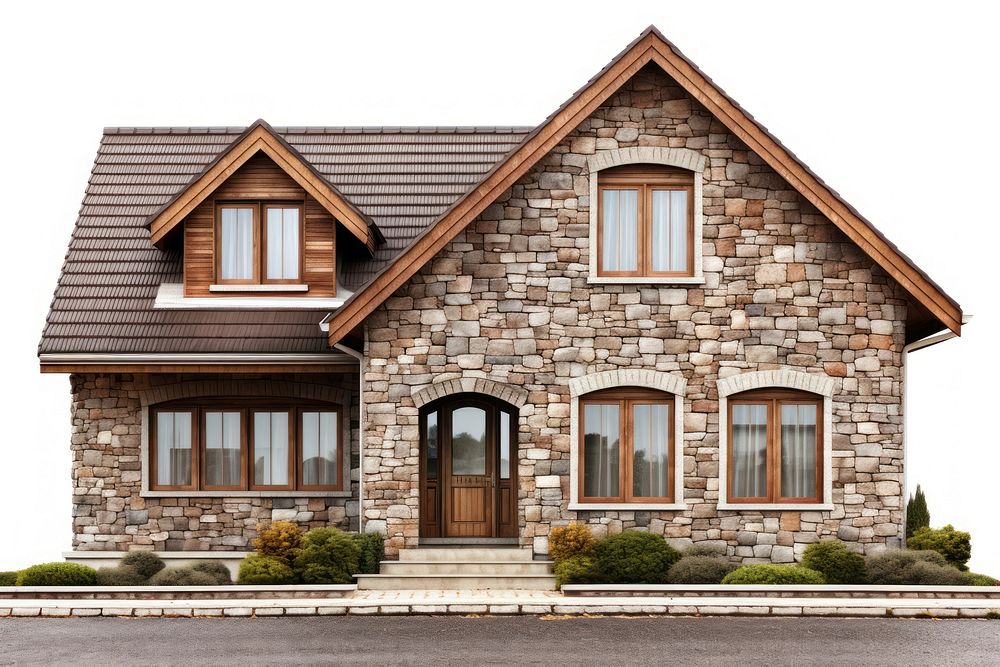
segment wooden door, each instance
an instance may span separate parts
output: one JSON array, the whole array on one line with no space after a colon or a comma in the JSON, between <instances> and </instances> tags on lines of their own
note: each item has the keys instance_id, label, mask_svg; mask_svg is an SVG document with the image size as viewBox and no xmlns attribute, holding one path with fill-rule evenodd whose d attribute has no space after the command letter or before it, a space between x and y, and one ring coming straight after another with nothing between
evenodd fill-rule
<instances>
[{"instance_id":1,"label":"wooden door","mask_svg":"<svg viewBox=\"0 0 1000 667\"><path fill-rule=\"evenodd\" d=\"M494 513L496 481L495 476L496 440L495 407L489 403L473 400L464 400L450 405L444 412L444 477L443 481L444 531L446 537L494 537L496 524Z\"/></svg>"}]
</instances>

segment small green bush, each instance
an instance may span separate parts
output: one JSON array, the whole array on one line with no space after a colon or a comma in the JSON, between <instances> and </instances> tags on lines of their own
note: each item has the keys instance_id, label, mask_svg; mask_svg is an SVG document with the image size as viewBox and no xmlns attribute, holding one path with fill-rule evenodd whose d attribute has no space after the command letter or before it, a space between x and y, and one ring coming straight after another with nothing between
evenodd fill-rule
<instances>
[{"instance_id":1,"label":"small green bush","mask_svg":"<svg viewBox=\"0 0 1000 667\"><path fill-rule=\"evenodd\" d=\"M18 573L17 586L90 586L95 584L97 573L93 568L79 564L63 562L56 562L34 565Z\"/></svg>"},{"instance_id":2,"label":"small green bush","mask_svg":"<svg viewBox=\"0 0 1000 667\"><path fill-rule=\"evenodd\" d=\"M802 561L803 566L821 573L827 582L831 584L861 584L866 582L867 574L863 556L848 549L844 543L838 540L827 540L821 542L810 544L805 550Z\"/></svg>"},{"instance_id":3,"label":"small green bush","mask_svg":"<svg viewBox=\"0 0 1000 667\"><path fill-rule=\"evenodd\" d=\"M988 575L966 572L965 575L966 584L972 586L1000 586L1000 582L994 577Z\"/></svg>"},{"instance_id":4,"label":"small green bush","mask_svg":"<svg viewBox=\"0 0 1000 667\"><path fill-rule=\"evenodd\" d=\"M304 530L295 523L287 521L275 521L268 525L257 525L258 537L251 541L257 553L277 559L290 564L299 553Z\"/></svg>"},{"instance_id":5,"label":"small green bush","mask_svg":"<svg viewBox=\"0 0 1000 667\"><path fill-rule=\"evenodd\" d=\"M565 526L556 527L551 530L548 537L548 545L549 555L557 562L578 555L590 555L597 541L588 525L581 523L571 523Z\"/></svg>"},{"instance_id":6,"label":"small green bush","mask_svg":"<svg viewBox=\"0 0 1000 667\"><path fill-rule=\"evenodd\" d=\"M317 528L309 531L303 537L301 551L293 562L292 566L298 580L307 584L344 584L352 582L354 574L358 572L361 550L357 542L348 535L335 528Z\"/></svg>"},{"instance_id":7,"label":"small green bush","mask_svg":"<svg viewBox=\"0 0 1000 667\"><path fill-rule=\"evenodd\" d=\"M799 565L750 564L741 566L725 576L721 583L745 585L752 584L766 584L770 585L789 584L801 584L806 585L826 583L821 573Z\"/></svg>"},{"instance_id":8,"label":"small green bush","mask_svg":"<svg viewBox=\"0 0 1000 667\"><path fill-rule=\"evenodd\" d=\"M680 554L666 543L663 537L649 533L629 530L600 540L593 549L593 555L598 569L608 583L662 583L666 581L667 573L671 566L680 559Z\"/></svg>"},{"instance_id":9,"label":"small green bush","mask_svg":"<svg viewBox=\"0 0 1000 667\"><path fill-rule=\"evenodd\" d=\"M950 524L938 529L932 529L928 527L918 528L907 541L907 548L914 550L932 550L942 554L950 564L963 571L967 570L966 562L971 558L971 538L970 533L956 530Z\"/></svg>"},{"instance_id":10,"label":"small green bush","mask_svg":"<svg viewBox=\"0 0 1000 667\"><path fill-rule=\"evenodd\" d=\"M142 586L147 585L148 579L140 574L134 567L124 566L101 568L97 570L96 583L99 586Z\"/></svg>"},{"instance_id":11,"label":"small green bush","mask_svg":"<svg viewBox=\"0 0 1000 667\"><path fill-rule=\"evenodd\" d=\"M155 586L212 586L216 584L216 580L210 575L206 573L197 571L190 567L170 567L160 571L149 580L149 584Z\"/></svg>"},{"instance_id":12,"label":"small green bush","mask_svg":"<svg viewBox=\"0 0 1000 667\"><path fill-rule=\"evenodd\" d=\"M726 548L719 545L696 543L683 549L682 553L684 557L693 556L720 557L727 557L727 552Z\"/></svg>"},{"instance_id":13,"label":"small green bush","mask_svg":"<svg viewBox=\"0 0 1000 667\"><path fill-rule=\"evenodd\" d=\"M192 570L209 575L213 580L215 585L228 585L232 584L231 574L229 568L221 562L205 560L197 563L191 567Z\"/></svg>"},{"instance_id":14,"label":"small green bush","mask_svg":"<svg viewBox=\"0 0 1000 667\"><path fill-rule=\"evenodd\" d=\"M295 575L291 567L283 561L276 558L257 554L252 554L243 559L240 565L237 580L240 585L282 585L295 583Z\"/></svg>"},{"instance_id":15,"label":"small green bush","mask_svg":"<svg viewBox=\"0 0 1000 667\"><path fill-rule=\"evenodd\" d=\"M867 557L866 561L869 583L879 585L963 585L964 579L961 572L947 564L945 557L935 551L894 550Z\"/></svg>"},{"instance_id":16,"label":"small green bush","mask_svg":"<svg viewBox=\"0 0 1000 667\"><path fill-rule=\"evenodd\" d=\"M384 538L380 533L374 532L368 533L356 533L351 535L358 545L360 550L359 565L358 573L363 574L378 574L380 570L380 564L384 557Z\"/></svg>"},{"instance_id":17,"label":"small green bush","mask_svg":"<svg viewBox=\"0 0 1000 667\"><path fill-rule=\"evenodd\" d=\"M554 569L557 586L561 588L565 584L603 583L603 578L597 566L595 559L588 555L582 554L575 554L555 562Z\"/></svg>"},{"instance_id":18,"label":"small green bush","mask_svg":"<svg viewBox=\"0 0 1000 667\"><path fill-rule=\"evenodd\" d=\"M132 568L142 576L147 579L152 577L157 573L166 567L164 561L157 555L149 551L129 551L120 561L121 566Z\"/></svg>"},{"instance_id":19,"label":"small green bush","mask_svg":"<svg viewBox=\"0 0 1000 667\"><path fill-rule=\"evenodd\" d=\"M0 586L15 586L17 582L18 572L14 571L5 571L0 573Z\"/></svg>"},{"instance_id":20,"label":"small green bush","mask_svg":"<svg viewBox=\"0 0 1000 667\"><path fill-rule=\"evenodd\" d=\"M713 556L703 555L685 555L676 562L669 570L667 574L667 582L671 584L719 584L731 572L735 569L736 565L717 555Z\"/></svg>"}]
</instances>

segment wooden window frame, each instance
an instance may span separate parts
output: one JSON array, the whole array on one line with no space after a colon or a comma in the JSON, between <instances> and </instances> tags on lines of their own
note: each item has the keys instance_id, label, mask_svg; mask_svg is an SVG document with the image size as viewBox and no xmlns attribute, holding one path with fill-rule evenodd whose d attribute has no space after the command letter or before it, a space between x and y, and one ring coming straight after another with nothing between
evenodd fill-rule
<instances>
[{"instance_id":1,"label":"wooden window frame","mask_svg":"<svg viewBox=\"0 0 1000 667\"><path fill-rule=\"evenodd\" d=\"M215 278L216 285L292 285L303 284L304 280L303 276L305 265L305 207L303 201L290 201L272 200L262 201L215 201L214 248L215 256L214 260ZM266 211L270 208L279 208L283 209L296 208L299 212L298 278L293 279L267 279L266 274L267 248ZM222 210L227 208L248 209L253 210L253 246L252 250L253 262L252 279L222 279Z\"/></svg>"},{"instance_id":2,"label":"wooden window frame","mask_svg":"<svg viewBox=\"0 0 1000 667\"><path fill-rule=\"evenodd\" d=\"M658 278L681 277L694 277L695 250L694 245L694 173L679 168L646 166L642 167L627 166L604 170L598 174L597 203L597 273L599 277L653 277ZM652 271L652 201L654 191L687 191L687 269L683 271ZM637 267L635 271L608 271L604 269L604 214L603 193L607 191L638 190L637 225Z\"/></svg>"},{"instance_id":3,"label":"wooden window frame","mask_svg":"<svg viewBox=\"0 0 1000 667\"><path fill-rule=\"evenodd\" d=\"M194 401L182 400L150 406L148 430L149 491L177 491L214 493L224 491L340 492L346 484L344 469L345 447L349 446L344 440L344 405L318 401L256 398L248 399L212 397ZM337 412L337 459L338 483L334 485L301 485L301 412ZM285 485L258 485L254 483L253 430L253 417L254 412L288 412L290 421L289 430L289 483ZM239 485L209 486L204 478L206 449L205 445L206 417L207 412L239 412L241 428L241 480ZM161 412L189 412L192 416L192 483L187 486L157 484L157 415Z\"/></svg>"},{"instance_id":4,"label":"wooden window frame","mask_svg":"<svg viewBox=\"0 0 1000 667\"><path fill-rule=\"evenodd\" d=\"M590 393L579 397L578 458L577 480L578 502L582 504L614 503L644 505L648 504L673 503L676 495L675 464L675 436L676 402L673 395L660 391L638 388L614 388ZM669 492L667 496L633 496L634 425L633 410L634 405L664 405L668 407L667 427L668 443L667 487ZM619 407L619 496L587 496L585 492L586 462L585 443L586 429L586 405L615 405Z\"/></svg>"},{"instance_id":5,"label":"wooden window frame","mask_svg":"<svg viewBox=\"0 0 1000 667\"><path fill-rule=\"evenodd\" d=\"M727 503L755 505L760 504L787 504L792 505L822 503L824 496L824 398L807 392L788 389L757 389L733 395L727 399L727 443ZM782 405L814 405L816 410L816 472L815 495L807 497L784 497L780 495L781 483L781 446L780 409ZM766 496L746 497L733 495L733 483L735 443L733 433L733 409L734 405L765 405L767 409L767 425Z\"/></svg>"}]
</instances>

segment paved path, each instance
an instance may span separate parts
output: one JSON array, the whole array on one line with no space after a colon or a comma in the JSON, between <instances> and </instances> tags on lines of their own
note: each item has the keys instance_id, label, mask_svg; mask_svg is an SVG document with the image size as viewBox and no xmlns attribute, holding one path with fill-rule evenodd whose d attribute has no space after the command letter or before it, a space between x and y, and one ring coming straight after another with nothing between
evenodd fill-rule
<instances>
[{"instance_id":1,"label":"paved path","mask_svg":"<svg viewBox=\"0 0 1000 667\"><path fill-rule=\"evenodd\" d=\"M112 664L347 664L478 665L482 664L607 665L630 664L737 665L995 665L1000 663L1000 621L891 619L606 617L597 618L531 617L423 617L320 617L253 619L0 619L0 664L33 665Z\"/></svg>"}]
</instances>

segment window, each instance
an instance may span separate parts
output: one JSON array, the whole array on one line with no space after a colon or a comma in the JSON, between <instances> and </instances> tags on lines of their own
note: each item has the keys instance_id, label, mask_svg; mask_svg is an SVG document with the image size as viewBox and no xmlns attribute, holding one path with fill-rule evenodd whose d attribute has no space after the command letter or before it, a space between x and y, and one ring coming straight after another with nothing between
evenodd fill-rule
<instances>
[{"instance_id":1,"label":"window","mask_svg":"<svg viewBox=\"0 0 1000 667\"><path fill-rule=\"evenodd\" d=\"M672 502L674 494L672 481L674 473L674 402L671 396L662 392L635 388L617 388L592 393L581 397L579 402L580 426L579 454L580 458L579 497L581 502L617 502L621 503Z\"/></svg>"},{"instance_id":2,"label":"window","mask_svg":"<svg viewBox=\"0 0 1000 667\"><path fill-rule=\"evenodd\" d=\"M630 165L603 170L598 176L598 275L613 277L693 277L694 256L693 172L677 168L653 165Z\"/></svg>"},{"instance_id":3,"label":"window","mask_svg":"<svg viewBox=\"0 0 1000 667\"><path fill-rule=\"evenodd\" d=\"M801 391L782 389L760 389L733 395L728 401L729 445L728 501L732 503L797 503L822 501L822 441L823 401L821 397Z\"/></svg>"},{"instance_id":4,"label":"window","mask_svg":"<svg viewBox=\"0 0 1000 667\"><path fill-rule=\"evenodd\" d=\"M150 437L151 489L163 491L241 491L342 490L344 454L342 444L343 416L341 406L303 402L295 405L279 400L229 401L225 399L206 399L197 405L173 403L152 407Z\"/></svg>"},{"instance_id":5,"label":"window","mask_svg":"<svg viewBox=\"0 0 1000 667\"><path fill-rule=\"evenodd\" d=\"M300 279L302 224L302 206L298 204L235 203L218 205L217 246L217 281L221 284L283 284L296 283Z\"/></svg>"}]
</instances>

